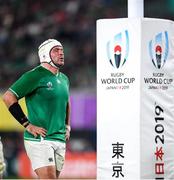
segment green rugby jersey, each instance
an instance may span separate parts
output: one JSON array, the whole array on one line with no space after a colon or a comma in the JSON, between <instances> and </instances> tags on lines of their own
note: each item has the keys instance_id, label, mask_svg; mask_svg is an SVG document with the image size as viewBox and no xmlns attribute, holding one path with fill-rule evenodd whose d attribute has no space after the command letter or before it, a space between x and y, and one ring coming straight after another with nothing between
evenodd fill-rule
<instances>
[{"instance_id":1,"label":"green rugby jersey","mask_svg":"<svg viewBox=\"0 0 174 180\"><path fill-rule=\"evenodd\" d=\"M32 70L25 73L11 86L9 90L16 95L17 99L22 99L20 98L25 97L26 104L28 113L28 118L31 124L41 127L45 128L47 131L46 137L44 139L50 140L54 140L65 141L65 130L66 108L69 98L69 82L68 78L64 74L60 72L56 75L51 72L42 66L38 66ZM40 141L40 137L35 138L32 134L25 130L24 135L24 140L31 140Z\"/></svg>"}]
</instances>

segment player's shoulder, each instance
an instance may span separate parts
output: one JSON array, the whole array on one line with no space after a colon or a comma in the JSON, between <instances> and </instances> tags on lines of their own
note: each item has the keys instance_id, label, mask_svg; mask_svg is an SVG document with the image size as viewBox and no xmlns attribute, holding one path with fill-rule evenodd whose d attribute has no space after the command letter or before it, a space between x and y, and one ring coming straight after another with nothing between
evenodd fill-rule
<instances>
[{"instance_id":1,"label":"player's shoulder","mask_svg":"<svg viewBox=\"0 0 174 180\"><path fill-rule=\"evenodd\" d=\"M63 78L69 81L69 80L68 76L61 72L60 73L61 78Z\"/></svg>"},{"instance_id":2,"label":"player's shoulder","mask_svg":"<svg viewBox=\"0 0 174 180\"><path fill-rule=\"evenodd\" d=\"M68 76L61 72L60 73L61 78L65 80L68 85L70 84Z\"/></svg>"},{"instance_id":3,"label":"player's shoulder","mask_svg":"<svg viewBox=\"0 0 174 180\"><path fill-rule=\"evenodd\" d=\"M39 66L37 66L27 72L28 73L38 73L43 72L43 68L40 64Z\"/></svg>"},{"instance_id":4,"label":"player's shoulder","mask_svg":"<svg viewBox=\"0 0 174 180\"><path fill-rule=\"evenodd\" d=\"M42 67L43 66L38 65L40 66L37 66L34 68L30 70L25 73L24 74L24 75L29 76L38 76L38 77L43 75L41 74L45 72L44 71Z\"/></svg>"},{"instance_id":5,"label":"player's shoulder","mask_svg":"<svg viewBox=\"0 0 174 180\"><path fill-rule=\"evenodd\" d=\"M41 79L43 76L44 71L42 67L40 66L36 66L36 67L26 72L22 75L22 78L28 79L32 79L35 80L33 79L37 80Z\"/></svg>"}]
</instances>

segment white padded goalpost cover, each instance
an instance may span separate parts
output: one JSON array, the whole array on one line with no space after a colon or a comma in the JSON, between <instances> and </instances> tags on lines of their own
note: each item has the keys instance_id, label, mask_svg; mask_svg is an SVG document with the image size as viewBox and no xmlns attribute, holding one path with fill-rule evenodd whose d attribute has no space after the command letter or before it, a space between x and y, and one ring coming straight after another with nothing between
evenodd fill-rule
<instances>
[{"instance_id":1,"label":"white padded goalpost cover","mask_svg":"<svg viewBox=\"0 0 174 180\"><path fill-rule=\"evenodd\" d=\"M174 89L173 85L174 69L174 22L167 20L144 18L124 18L122 19L101 19L97 21L97 179L101 180L106 179L160 179L169 178L174 179Z\"/></svg>"}]
</instances>

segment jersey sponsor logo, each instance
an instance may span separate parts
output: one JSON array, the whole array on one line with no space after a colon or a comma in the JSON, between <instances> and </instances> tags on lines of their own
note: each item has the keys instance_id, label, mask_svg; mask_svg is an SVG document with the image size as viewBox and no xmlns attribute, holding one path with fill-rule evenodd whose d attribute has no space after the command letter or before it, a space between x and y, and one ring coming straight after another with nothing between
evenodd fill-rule
<instances>
[{"instance_id":1,"label":"jersey sponsor logo","mask_svg":"<svg viewBox=\"0 0 174 180\"><path fill-rule=\"evenodd\" d=\"M161 69L164 65L166 62L168 56L169 48L168 32L166 31L162 32L161 32L156 35L151 41L150 39L149 46L149 54L152 62L155 68L156 67L157 69Z\"/></svg>"},{"instance_id":2,"label":"jersey sponsor logo","mask_svg":"<svg viewBox=\"0 0 174 180\"><path fill-rule=\"evenodd\" d=\"M106 51L108 59L109 62L111 66L115 68L119 68L123 66L126 62L128 57L129 51L129 37L128 30L123 31L115 35L112 39L107 42L106 47Z\"/></svg>"}]
</instances>

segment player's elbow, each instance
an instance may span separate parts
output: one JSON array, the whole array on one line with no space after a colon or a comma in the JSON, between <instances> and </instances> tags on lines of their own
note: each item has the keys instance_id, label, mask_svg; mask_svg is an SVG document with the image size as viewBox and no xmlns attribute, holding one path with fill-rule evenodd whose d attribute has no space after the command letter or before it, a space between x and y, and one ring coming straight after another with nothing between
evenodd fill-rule
<instances>
[{"instance_id":1,"label":"player's elbow","mask_svg":"<svg viewBox=\"0 0 174 180\"><path fill-rule=\"evenodd\" d=\"M2 97L2 99L6 105L7 98L8 100L8 96L7 92L5 92Z\"/></svg>"},{"instance_id":2,"label":"player's elbow","mask_svg":"<svg viewBox=\"0 0 174 180\"><path fill-rule=\"evenodd\" d=\"M17 102L17 99L14 94L9 91L7 91L3 94L2 99L8 108L9 107L14 103Z\"/></svg>"}]
</instances>

